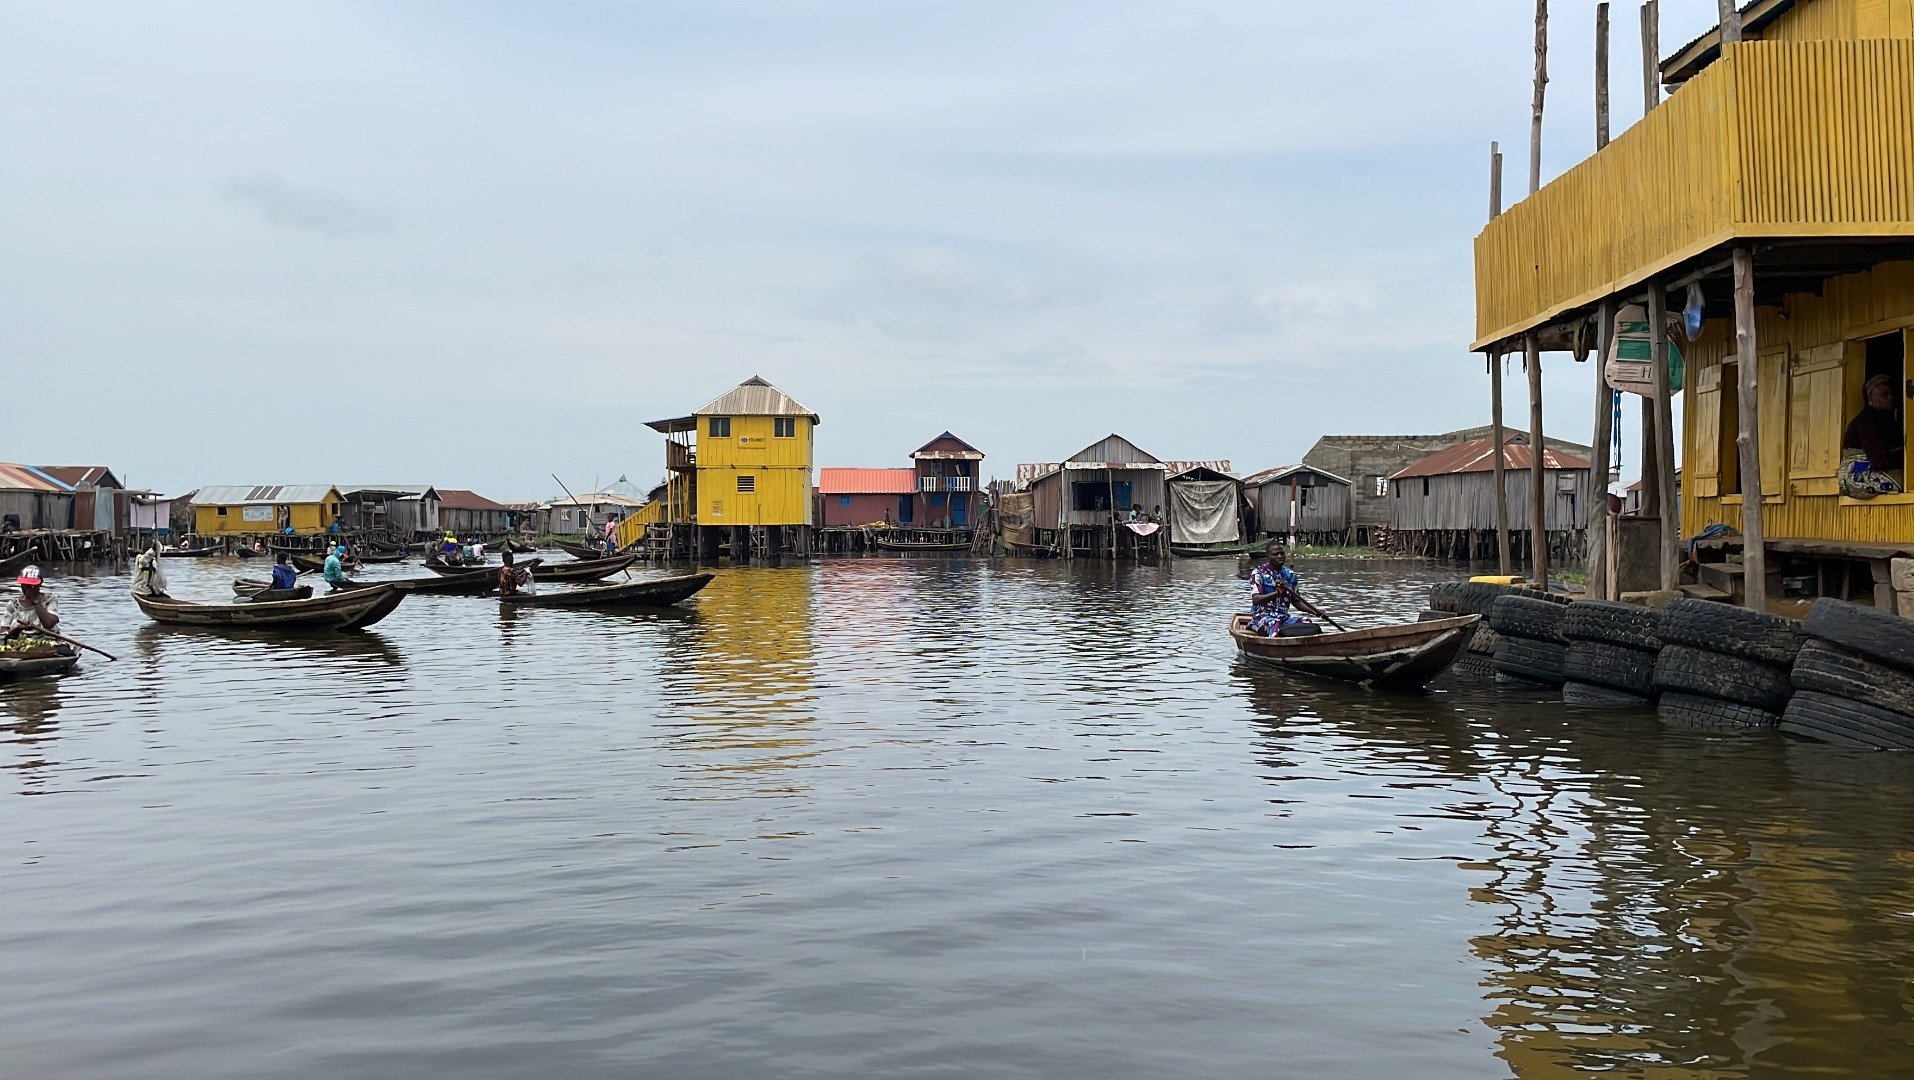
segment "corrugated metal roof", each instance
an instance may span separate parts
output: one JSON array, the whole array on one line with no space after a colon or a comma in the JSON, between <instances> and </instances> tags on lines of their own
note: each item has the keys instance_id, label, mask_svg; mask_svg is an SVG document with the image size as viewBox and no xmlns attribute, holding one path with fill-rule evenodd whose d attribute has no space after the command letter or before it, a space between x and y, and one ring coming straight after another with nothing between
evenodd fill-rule
<instances>
[{"instance_id":1,"label":"corrugated metal roof","mask_svg":"<svg viewBox=\"0 0 1914 1080\"><path fill-rule=\"evenodd\" d=\"M1294 464L1275 467L1245 477L1244 482L1247 486L1256 486L1273 482L1288 481L1293 474L1307 473L1324 478L1334 483L1350 486L1351 481L1329 471L1304 464Z\"/></svg>"},{"instance_id":2,"label":"corrugated metal roof","mask_svg":"<svg viewBox=\"0 0 1914 1080\"><path fill-rule=\"evenodd\" d=\"M1390 479L1397 479L1493 471L1495 456L1493 439L1480 439L1465 442L1429 455L1392 475ZM1543 467L1548 470L1573 470L1590 468L1589 461L1551 448L1544 450ZM1531 466L1531 448L1528 444L1509 441L1503 451L1505 468L1512 470L1528 470Z\"/></svg>"},{"instance_id":3,"label":"corrugated metal roof","mask_svg":"<svg viewBox=\"0 0 1914 1080\"><path fill-rule=\"evenodd\" d=\"M1660 73L1665 83L1675 87L1686 82L1721 56L1722 29L1718 22L1714 27L1676 50L1660 63ZM1758 40L1761 31L1797 5L1797 0L1753 0L1740 8L1744 40Z\"/></svg>"},{"instance_id":4,"label":"corrugated metal roof","mask_svg":"<svg viewBox=\"0 0 1914 1080\"><path fill-rule=\"evenodd\" d=\"M893 468L859 468L839 467L819 469L818 492L825 495L874 494L912 494L918 489L915 469Z\"/></svg>"},{"instance_id":5,"label":"corrugated metal roof","mask_svg":"<svg viewBox=\"0 0 1914 1080\"><path fill-rule=\"evenodd\" d=\"M348 498L357 495L380 494L414 498L439 497L437 490L432 485L380 484L346 486L338 489Z\"/></svg>"},{"instance_id":6,"label":"corrugated metal roof","mask_svg":"<svg viewBox=\"0 0 1914 1080\"><path fill-rule=\"evenodd\" d=\"M71 493L70 485L34 467L16 463L0 463L0 490L20 490L56 493Z\"/></svg>"},{"instance_id":7,"label":"corrugated metal roof","mask_svg":"<svg viewBox=\"0 0 1914 1080\"><path fill-rule=\"evenodd\" d=\"M559 498L540 504L540 509L560 506L597 505L640 507L646 504L646 499L634 498L611 492L594 492L582 495Z\"/></svg>"},{"instance_id":8,"label":"corrugated metal roof","mask_svg":"<svg viewBox=\"0 0 1914 1080\"><path fill-rule=\"evenodd\" d=\"M503 511L511 509L505 505L471 491L462 489L444 489L437 491L441 508L445 510L490 511Z\"/></svg>"},{"instance_id":9,"label":"corrugated metal roof","mask_svg":"<svg viewBox=\"0 0 1914 1080\"><path fill-rule=\"evenodd\" d=\"M118 488L123 486L106 466L38 466L39 471L71 487L101 487L104 480L107 487Z\"/></svg>"},{"instance_id":10,"label":"corrugated metal roof","mask_svg":"<svg viewBox=\"0 0 1914 1080\"><path fill-rule=\"evenodd\" d=\"M313 504L331 501L338 488L327 484L298 484L294 485L214 485L201 488L192 498L191 505L200 506L262 504Z\"/></svg>"},{"instance_id":11,"label":"corrugated metal roof","mask_svg":"<svg viewBox=\"0 0 1914 1080\"><path fill-rule=\"evenodd\" d=\"M1067 460L1072 463L1131 464L1137 463L1161 464L1160 460L1149 454L1122 436L1112 433L1082 449Z\"/></svg>"},{"instance_id":12,"label":"corrugated metal roof","mask_svg":"<svg viewBox=\"0 0 1914 1080\"><path fill-rule=\"evenodd\" d=\"M820 422L817 414L762 378L754 376L735 388L715 399L696 411L696 415L765 416L799 416L808 418L814 423Z\"/></svg>"},{"instance_id":13,"label":"corrugated metal roof","mask_svg":"<svg viewBox=\"0 0 1914 1080\"><path fill-rule=\"evenodd\" d=\"M982 460L986 455L948 430L909 455L916 460ZM962 449L953 448L935 449L941 443L954 443Z\"/></svg>"}]
</instances>

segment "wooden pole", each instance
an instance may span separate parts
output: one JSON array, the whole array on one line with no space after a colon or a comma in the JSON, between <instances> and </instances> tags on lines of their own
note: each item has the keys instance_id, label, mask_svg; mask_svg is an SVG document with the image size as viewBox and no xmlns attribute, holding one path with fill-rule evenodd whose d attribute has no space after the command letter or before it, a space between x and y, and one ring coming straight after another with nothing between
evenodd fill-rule
<instances>
[{"instance_id":1,"label":"wooden pole","mask_svg":"<svg viewBox=\"0 0 1914 1080\"><path fill-rule=\"evenodd\" d=\"M1655 393L1647 404L1652 412L1657 471L1643 473L1644 490L1655 488L1660 522L1660 577L1662 591L1674 592L1679 586L1680 543L1677 500L1674 493L1674 465L1672 415L1672 391L1668 379L1668 351L1666 294L1661 281L1650 281L1648 307L1651 341L1651 356Z\"/></svg>"},{"instance_id":2,"label":"wooden pole","mask_svg":"<svg viewBox=\"0 0 1914 1080\"><path fill-rule=\"evenodd\" d=\"M1539 588L1546 589L1548 584L1549 554L1547 524L1546 444L1543 432L1541 364L1538 335L1531 331L1524 340L1530 407L1530 499L1531 503L1530 550L1534 583Z\"/></svg>"},{"instance_id":3,"label":"wooden pole","mask_svg":"<svg viewBox=\"0 0 1914 1080\"><path fill-rule=\"evenodd\" d=\"M1490 353L1488 359L1491 379L1492 433L1495 449L1492 465L1494 487L1498 561L1498 573L1504 576L1512 574L1513 562L1511 554L1510 525L1505 472L1504 449L1507 437L1504 424L1503 407L1502 362L1500 355Z\"/></svg>"},{"instance_id":4,"label":"wooden pole","mask_svg":"<svg viewBox=\"0 0 1914 1080\"><path fill-rule=\"evenodd\" d=\"M1718 14L1723 46L1739 43L1742 39L1742 19L1735 0L1717 0Z\"/></svg>"},{"instance_id":5,"label":"wooden pole","mask_svg":"<svg viewBox=\"0 0 1914 1080\"><path fill-rule=\"evenodd\" d=\"M1660 103L1661 95L1659 45L1659 0L1646 0L1641 9L1641 30L1643 67L1644 115L1654 110Z\"/></svg>"},{"instance_id":6,"label":"wooden pole","mask_svg":"<svg viewBox=\"0 0 1914 1080\"><path fill-rule=\"evenodd\" d=\"M1610 3L1602 2L1597 5L1596 15L1595 71L1596 147L1598 151L1606 146L1610 140L1610 80L1609 76L1610 58Z\"/></svg>"},{"instance_id":7,"label":"wooden pole","mask_svg":"<svg viewBox=\"0 0 1914 1080\"><path fill-rule=\"evenodd\" d=\"M1502 213L1503 190L1503 156L1499 148L1499 142L1491 142L1490 165L1489 217L1492 221Z\"/></svg>"},{"instance_id":8,"label":"wooden pole","mask_svg":"<svg viewBox=\"0 0 1914 1080\"><path fill-rule=\"evenodd\" d=\"M1765 530L1763 516L1764 489L1759 434L1758 340L1755 322L1752 249L1741 245L1734 250L1735 317L1738 360L1739 430L1737 438L1741 476L1744 590L1748 609L1765 612Z\"/></svg>"},{"instance_id":9,"label":"wooden pole","mask_svg":"<svg viewBox=\"0 0 1914 1080\"><path fill-rule=\"evenodd\" d=\"M1594 363L1595 411L1592 440L1591 480L1585 519L1587 551L1587 596L1592 599L1610 599L1607 565L1608 482L1612 437L1613 391L1606 385L1604 367L1612 340L1615 306L1613 299L1605 299L1598 308L1597 353Z\"/></svg>"},{"instance_id":10,"label":"wooden pole","mask_svg":"<svg viewBox=\"0 0 1914 1080\"><path fill-rule=\"evenodd\" d=\"M1533 195L1541 185L1541 154L1543 119L1547 80L1547 46L1548 0L1537 0L1535 20L1535 69L1532 112L1529 170L1529 194Z\"/></svg>"}]
</instances>

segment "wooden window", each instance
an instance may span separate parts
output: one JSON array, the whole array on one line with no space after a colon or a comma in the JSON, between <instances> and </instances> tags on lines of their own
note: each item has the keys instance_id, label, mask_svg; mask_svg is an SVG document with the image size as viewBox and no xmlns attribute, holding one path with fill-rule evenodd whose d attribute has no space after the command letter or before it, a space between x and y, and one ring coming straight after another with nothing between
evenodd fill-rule
<instances>
[{"instance_id":1,"label":"wooden window","mask_svg":"<svg viewBox=\"0 0 1914 1080\"><path fill-rule=\"evenodd\" d=\"M224 506L217 507L217 517L224 517L228 516L228 508Z\"/></svg>"},{"instance_id":2,"label":"wooden window","mask_svg":"<svg viewBox=\"0 0 1914 1080\"><path fill-rule=\"evenodd\" d=\"M714 416L708 418L708 435L712 438L731 438L731 418Z\"/></svg>"},{"instance_id":3,"label":"wooden window","mask_svg":"<svg viewBox=\"0 0 1914 1080\"><path fill-rule=\"evenodd\" d=\"M738 493L755 493L755 475L739 475L736 480L736 489Z\"/></svg>"},{"instance_id":4,"label":"wooden window","mask_svg":"<svg viewBox=\"0 0 1914 1080\"><path fill-rule=\"evenodd\" d=\"M792 417L775 417L774 422L774 438L796 438L796 419Z\"/></svg>"}]
</instances>

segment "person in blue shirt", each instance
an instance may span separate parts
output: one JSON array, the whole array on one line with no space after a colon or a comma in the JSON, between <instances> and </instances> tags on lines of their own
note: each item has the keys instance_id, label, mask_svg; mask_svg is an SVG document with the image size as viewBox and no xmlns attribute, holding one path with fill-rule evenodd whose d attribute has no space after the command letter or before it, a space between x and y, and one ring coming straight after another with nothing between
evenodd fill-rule
<instances>
[{"instance_id":1,"label":"person in blue shirt","mask_svg":"<svg viewBox=\"0 0 1914 1080\"><path fill-rule=\"evenodd\" d=\"M1251 598L1250 631L1269 637L1281 636L1286 630L1290 634L1320 632L1319 628L1302 617L1291 612L1292 606L1320 618L1326 617L1320 610L1301 596L1299 578L1295 571L1286 565L1286 552L1283 540L1273 538L1266 547L1266 561L1252 570L1249 579Z\"/></svg>"},{"instance_id":2,"label":"person in blue shirt","mask_svg":"<svg viewBox=\"0 0 1914 1080\"><path fill-rule=\"evenodd\" d=\"M344 587L353 583L344 570L344 559L346 552L344 545L336 545L324 562L323 577L333 591L339 591Z\"/></svg>"},{"instance_id":3,"label":"person in blue shirt","mask_svg":"<svg viewBox=\"0 0 1914 1080\"><path fill-rule=\"evenodd\" d=\"M296 587L297 572L289 563L286 553L282 552L276 554L275 564L272 569L271 588L275 590L288 590Z\"/></svg>"}]
</instances>

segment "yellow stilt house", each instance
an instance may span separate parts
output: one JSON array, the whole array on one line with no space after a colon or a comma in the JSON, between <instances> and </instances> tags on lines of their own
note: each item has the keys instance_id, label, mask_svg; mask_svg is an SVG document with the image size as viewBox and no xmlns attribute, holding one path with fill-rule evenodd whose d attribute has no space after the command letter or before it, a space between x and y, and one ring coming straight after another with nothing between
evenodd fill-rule
<instances>
[{"instance_id":1,"label":"yellow stilt house","mask_svg":"<svg viewBox=\"0 0 1914 1080\"><path fill-rule=\"evenodd\" d=\"M651 422L648 426L666 436L666 481L659 510L631 523L626 543L637 542L640 528L655 523L669 524L674 555L689 555L682 545L697 544L700 553L712 557L728 536L734 558L748 550L780 551L792 537L800 551L807 549L813 510L814 431L820 416L760 377L753 377L687 416Z\"/></svg>"},{"instance_id":2,"label":"yellow stilt house","mask_svg":"<svg viewBox=\"0 0 1914 1080\"><path fill-rule=\"evenodd\" d=\"M1678 443L1684 464L1679 532L1692 537L1711 524L1729 525L1748 537L1744 589L1751 606L1786 583L1866 601L1893 602L1885 577L1889 558L1914 555L1914 495L1845 498L1840 479L1849 425L1865 412L1864 385L1890 386L1890 401L1862 426L1896 433L1874 467L1905 480L1904 448L1914 417L1914 0L1755 0L1731 23L1680 49L1659 71L1673 95L1613 142L1489 223L1476 241L1477 329L1473 350L1495 356L1534 350L1583 350L1608 338L1618 309L1633 303L1680 313L1698 295L1704 320L1699 339L1680 343L1686 358L1683 417ZM1659 547L1664 576L1673 581L1673 537ZM1598 435L1607 415L1605 386L1596 407Z\"/></svg>"}]
</instances>

